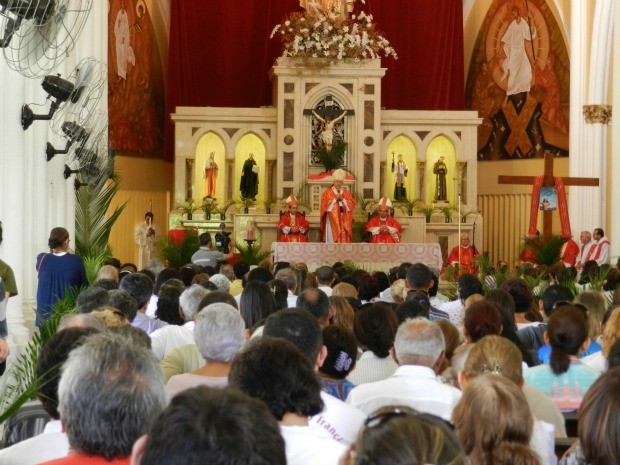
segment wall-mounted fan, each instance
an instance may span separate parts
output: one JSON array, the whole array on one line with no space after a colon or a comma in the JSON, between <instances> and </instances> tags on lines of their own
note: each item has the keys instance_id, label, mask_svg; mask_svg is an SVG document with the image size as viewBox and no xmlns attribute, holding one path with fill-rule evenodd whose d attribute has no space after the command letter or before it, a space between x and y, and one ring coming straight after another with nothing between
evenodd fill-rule
<instances>
[{"instance_id":1,"label":"wall-mounted fan","mask_svg":"<svg viewBox=\"0 0 620 465\"><path fill-rule=\"evenodd\" d=\"M80 183L95 186L104 181L112 174L113 168L113 160L108 151L107 126L104 112L98 112L93 120L93 126L89 129L84 130L89 134L79 142L71 147L64 170L64 176L66 180L74 173L78 174L78 179Z\"/></svg>"},{"instance_id":2,"label":"wall-mounted fan","mask_svg":"<svg viewBox=\"0 0 620 465\"><path fill-rule=\"evenodd\" d=\"M5 58L9 67L30 78L39 77L46 75L66 58L72 50L85 24L92 6L92 0L0 0L0 48L3 48Z\"/></svg>"},{"instance_id":3,"label":"wall-mounted fan","mask_svg":"<svg viewBox=\"0 0 620 465\"><path fill-rule=\"evenodd\" d=\"M41 85L48 95L48 99L53 98L48 114L35 114L29 105L25 104L22 108L21 122L24 130L28 129L34 120L52 120L51 127L59 135L63 136L62 124L67 121L71 121L79 125L85 124L99 105L101 98L106 87L107 67L104 63L93 58L86 58L79 63L66 80L59 75L51 75L45 76Z\"/></svg>"}]
</instances>

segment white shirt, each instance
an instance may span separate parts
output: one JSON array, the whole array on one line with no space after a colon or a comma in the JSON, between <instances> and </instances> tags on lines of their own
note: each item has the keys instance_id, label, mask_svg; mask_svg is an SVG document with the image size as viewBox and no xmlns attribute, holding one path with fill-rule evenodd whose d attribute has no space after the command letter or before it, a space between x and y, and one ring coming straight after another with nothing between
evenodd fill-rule
<instances>
[{"instance_id":1,"label":"white shirt","mask_svg":"<svg viewBox=\"0 0 620 465\"><path fill-rule=\"evenodd\" d=\"M328 434L321 429L313 426L286 426L280 425L280 431L285 443L286 455L288 465L337 465L347 449L345 445L331 439Z\"/></svg>"},{"instance_id":2,"label":"white shirt","mask_svg":"<svg viewBox=\"0 0 620 465\"><path fill-rule=\"evenodd\" d=\"M557 457L555 454L555 446L554 427L553 425L540 420L534 419L532 434L530 441L530 447L538 456L540 461L540 465L557 465L558 461Z\"/></svg>"},{"instance_id":3,"label":"white shirt","mask_svg":"<svg viewBox=\"0 0 620 465\"><path fill-rule=\"evenodd\" d=\"M321 390L321 397L324 403L324 407L323 411L309 419L309 424L322 429L333 439L345 445L349 445L355 441L365 419L365 415L358 409Z\"/></svg>"},{"instance_id":4,"label":"white shirt","mask_svg":"<svg viewBox=\"0 0 620 465\"><path fill-rule=\"evenodd\" d=\"M355 368L351 371L347 377L349 381L356 385L375 382L383 380L393 375L399 366L396 363L390 355L384 358L380 358L371 351L367 349L359 358L356 363Z\"/></svg>"},{"instance_id":5,"label":"white shirt","mask_svg":"<svg viewBox=\"0 0 620 465\"><path fill-rule=\"evenodd\" d=\"M318 288L319 289L323 291L328 297L332 296L333 291L332 287L319 285Z\"/></svg>"},{"instance_id":6,"label":"white shirt","mask_svg":"<svg viewBox=\"0 0 620 465\"><path fill-rule=\"evenodd\" d=\"M288 291L287 300L287 304L289 308L296 307L297 303L297 300L298 296L296 295L289 289Z\"/></svg>"},{"instance_id":7,"label":"white shirt","mask_svg":"<svg viewBox=\"0 0 620 465\"><path fill-rule=\"evenodd\" d=\"M586 258L587 258L591 247L594 245L594 241L590 241L585 244L581 244L580 247L580 251L576 259L576 265L580 264L582 265L586 262Z\"/></svg>"},{"instance_id":8,"label":"white shirt","mask_svg":"<svg viewBox=\"0 0 620 465\"><path fill-rule=\"evenodd\" d=\"M449 315L450 321L453 324L458 328L461 328L463 325L465 310L463 302L459 299L447 302L435 307L445 312Z\"/></svg>"},{"instance_id":9,"label":"white shirt","mask_svg":"<svg viewBox=\"0 0 620 465\"><path fill-rule=\"evenodd\" d=\"M602 373L606 370L607 366L607 362L602 352L603 351L598 351L581 359L582 363L599 372Z\"/></svg>"},{"instance_id":10,"label":"white shirt","mask_svg":"<svg viewBox=\"0 0 620 465\"><path fill-rule=\"evenodd\" d=\"M66 433L62 432L62 426L60 420L51 420L44 428L43 433L25 440L5 449L0 450L0 464L5 465L30 465L60 458L68 456L69 450L69 443Z\"/></svg>"},{"instance_id":11,"label":"white shirt","mask_svg":"<svg viewBox=\"0 0 620 465\"><path fill-rule=\"evenodd\" d=\"M603 237L599 239L594 247L597 247L593 251L591 259L594 259L598 252L598 257L596 261L599 266L610 263L610 245L609 241L607 237ZM596 249L600 249L600 253L598 250Z\"/></svg>"},{"instance_id":12,"label":"white shirt","mask_svg":"<svg viewBox=\"0 0 620 465\"><path fill-rule=\"evenodd\" d=\"M450 421L453 409L461 398L461 392L452 386L442 383L431 368L412 365L401 365L391 377L381 381L361 385L356 387L349 393L346 402L358 408L368 416L381 407L392 405L404 405L425 413L429 413Z\"/></svg>"},{"instance_id":13,"label":"white shirt","mask_svg":"<svg viewBox=\"0 0 620 465\"><path fill-rule=\"evenodd\" d=\"M151 297L147 306L146 312L145 312L147 316L151 318L155 318L156 310L157 310L158 296L154 294Z\"/></svg>"},{"instance_id":14,"label":"white shirt","mask_svg":"<svg viewBox=\"0 0 620 465\"><path fill-rule=\"evenodd\" d=\"M195 322L193 321L189 321L182 326L174 325L169 325L159 329L150 334L152 349L159 361L162 361L165 356L175 348L191 344L195 344L193 333Z\"/></svg>"}]
</instances>

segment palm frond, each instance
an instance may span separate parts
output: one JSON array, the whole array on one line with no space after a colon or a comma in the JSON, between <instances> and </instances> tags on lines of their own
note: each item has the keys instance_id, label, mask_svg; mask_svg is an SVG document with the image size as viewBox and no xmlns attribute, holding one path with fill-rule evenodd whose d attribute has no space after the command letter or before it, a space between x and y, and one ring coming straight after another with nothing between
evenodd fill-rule
<instances>
[{"instance_id":1,"label":"palm frond","mask_svg":"<svg viewBox=\"0 0 620 465\"><path fill-rule=\"evenodd\" d=\"M65 315L75 312L77 297L82 289L74 288L68 288L65 293L65 297L52 306L54 312L39 331L34 333L28 342L24 352L18 356L14 363L9 367L3 378L5 382L0 393L0 424L10 417L26 402L35 397L37 390L37 385L36 367L41 347L46 343L57 330L60 319Z\"/></svg>"},{"instance_id":2,"label":"palm frond","mask_svg":"<svg viewBox=\"0 0 620 465\"><path fill-rule=\"evenodd\" d=\"M244 245L237 241L235 241L235 247L238 253L242 255L244 261L250 265L257 265L261 263L266 258L270 257L271 253L270 251L266 251L262 252L260 250L261 245L259 240L256 240L253 244Z\"/></svg>"},{"instance_id":3,"label":"palm frond","mask_svg":"<svg viewBox=\"0 0 620 465\"><path fill-rule=\"evenodd\" d=\"M104 251L108 251L108 241L112 227L128 202L116 207L108 217L109 206L121 185L115 180L110 180L98 190L94 187L86 186L78 190L76 194L76 210L75 217L76 231L75 235L77 253L84 257L91 255L97 255Z\"/></svg>"},{"instance_id":4,"label":"palm frond","mask_svg":"<svg viewBox=\"0 0 620 465\"><path fill-rule=\"evenodd\" d=\"M346 148L347 143L343 142L339 142L332 146L331 150L329 150L324 146L317 148L315 152L316 156L327 172L331 171L343 165L344 155Z\"/></svg>"}]
</instances>

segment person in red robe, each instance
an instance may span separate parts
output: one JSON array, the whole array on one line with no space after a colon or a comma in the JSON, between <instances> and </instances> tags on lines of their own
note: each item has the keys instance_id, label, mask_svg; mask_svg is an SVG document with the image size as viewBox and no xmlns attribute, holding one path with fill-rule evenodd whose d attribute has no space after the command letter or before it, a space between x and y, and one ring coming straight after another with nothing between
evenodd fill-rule
<instances>
[{"instance_id":1,"label":"person in red robe","mask_svg":"<svg viewBox=\"0 0 620 465\"><path fill-rule=\"evenodd\" d=\"M377 209L377 214L372 217L366 224L364 230L371 234L370 243L399 243L401 238L401 226L398 221L389 215L389 210L392 206L392 202L387 197L382 197L379 201Z\"/></svg>"},{"instance_id":2,"label":"person in red robe","mask_svg":"<svg viewBox=\"0 0 620 465\"><path fill-rule=\"evenodd\" d=\"M346 176L345 170L337 169L332 173L333 181L333 185L322 193L320 208L321 228L322 238L325 243L348 243L352 242L353 225L355 202L354 198L349 190L343 188L344 180Z\"/></svg>"},{"instance_id":3,"label":"person in red robe","mask_svg":"<svg viewBox=\"0 0 620 465\"><path fill-rule=\"evenodd\" d=\"M454 247L448 257L447 261L448 265L455 266L459 268L460 273L477 274L478 268L474 261L476 258L481 257L475 246L471 245L469 234L463 233L460 239L460 245ZM459 260L459 248L460 250L460 263Z\"/></svg>"},{"instance_id":4,"label":"person in red robe","mask_svg":"<svg viewBox=\"0 0 620 465\"><path fill-rule=\"evenodd\" d=\"M309 223L305 218L305 216L298 213L298 202L295 196L292 195L287 198L286 203L288 207L288 211L283 214L280 219L278 225L278 242L308 242L307 233L309 229Z\"/></svg>"},{"instance_id":5,"label":"person in red robe","mask_svg":"<svg viewBox=\"0 0 620 465\"><path fill-rule=\"evenodd\" d=\"M580 248L578 244L570 237L567 242L563 246L561 252L561 260L565 266L570 267L575 266L577 258L580 252Z\"/></svg>"}]
</instances>

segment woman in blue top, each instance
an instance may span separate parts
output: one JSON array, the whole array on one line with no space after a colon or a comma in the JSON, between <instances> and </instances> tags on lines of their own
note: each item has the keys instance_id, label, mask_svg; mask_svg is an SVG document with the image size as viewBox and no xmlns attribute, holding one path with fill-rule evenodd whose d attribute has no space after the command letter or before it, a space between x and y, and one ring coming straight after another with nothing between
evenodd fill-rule
<instances>
[{"instance_id":1,"label":"woman in blue top","mask_svg":"<svg viewBox=\"0 0 620 465\"><path fill-rule=\"evenodd\" d=\"M581 363L579 354L587 350L590 340L588 336L588 324L587 317L582 310L571 304L562 306L555 310L548 321L548 326L545 337L551 347L550 363L531 368L524 372L525 383L543 391L560 410L567 411L578 410L585 393L598 377L598 372Z\"/></svg>"},{"instance_id":2,"label":"woman in blue top","mask_svg":"<svg viewBox=\"0 0 620 465\"><path fill-rule=\"evenodd\" d=\"M88 286L84 263L81 257L75 254L69 247L69 233L65 228L57 227L51 230L48 242L51 253L42 253L37 256L36 267L39 279L37 293L37 311L36 326L42 327L45 321L49 319L53 313L52 305L64 298L67 288L72 287Z\"/></svg>"}]
</instances>

